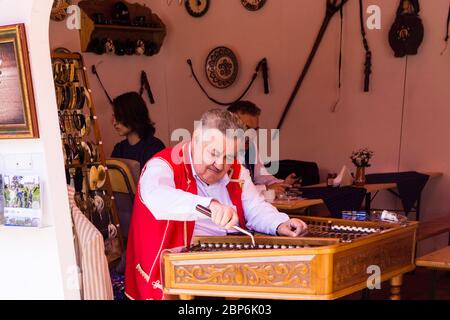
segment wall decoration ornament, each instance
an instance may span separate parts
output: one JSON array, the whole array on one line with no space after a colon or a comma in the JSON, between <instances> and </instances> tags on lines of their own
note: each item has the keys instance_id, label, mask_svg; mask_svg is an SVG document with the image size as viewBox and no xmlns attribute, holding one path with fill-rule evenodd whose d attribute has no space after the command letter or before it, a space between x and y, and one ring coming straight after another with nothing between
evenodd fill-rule
<instances>
[{"instance_id":1,"label":"wall decoration ornament","mask_svg":"<svg viewBox=\"0 0 450 320\"><path fill-rule=\"evenodd\" d=\"M0 139L35 138L39 137L35 103L28 52L25 28L25 24L14 24L16 25L0 26L0 131Z\"/></svg>"},{"instance_id":2,"label":"wall decoration ornament","mask_svg":"<svg viewBox=\"0 0 450 320\"><path fill-rule=\"evenodd\" d=\"M238 61L236 56L232 50L226 47L221 46L214 49L210 52L206 60L205 67L207 77L210 83L215 87L221 89L226 88L232 85L235 81L237 77L238 73Z\"/></svg>"},{"instance_id":3,"label":"wall decoration ornament","mask_svg":"<svg viewBox=\"0 0 450 320\"><path fill-rule=\"evenodd\" d=\"M67 9L71 4L71 0L54 0L52 7L50 18L55 21L62 21L67 17L68 13L67 14Z\"/></svg>"},{"instance_id":4,"label":"wall decoration ornament","mask_svg":"<svg viewBox=\"0 0 450 320\"><path fill-rule=\"evenodd\" d=\"M241 0L242 5L248 10L251 11L256 11L262 8L266 2L266 0Z\"/></svg>"},{"instance_id":5,"label":"wall decoration ornament","mask_svg":"<svg viewBox=\"0 0 450 320\"><path fill-rule=\"evenodd\" d=\"M194 17L198 18L203 16L208 12L210 4L210 0L185 0L185 7L188 13L193 17Z\"/></svg>"},{"instance_id":6,"label":"wall decoration ornament","mask_svg":"<svg viewBox=\"0 0 450 320\"><path fill-rule=\"evenodd\" d=\"M260 71L262 75L264 87L264 92L267 96L270 92L269 83L268 62L266 58L262 58L258 63L253 74L249 83L244 90L237 98L232 101L220 101L210 96L204 87L201 83L194 70L193 63L191 59L187 59L187 64L188 64L193 78L201 90L211 102L223 106L228 106L242 99L246 95L253 85Z\"/></svg>"},{"instance_id":7,"label":"wall decoration ornament","mask_svg":"<svg viewBox=\"0 0 450 320\"><path fill-rule=\"evenodd\" d=\"M407 55L416 55L424 37L424 28L421 20L419 16L420 8L419 0L401 0L397 11L397 15L395 21L390 30L389 35L389 43L395 54L395 57L403 57Z\"/></svg>"}]
</instances>

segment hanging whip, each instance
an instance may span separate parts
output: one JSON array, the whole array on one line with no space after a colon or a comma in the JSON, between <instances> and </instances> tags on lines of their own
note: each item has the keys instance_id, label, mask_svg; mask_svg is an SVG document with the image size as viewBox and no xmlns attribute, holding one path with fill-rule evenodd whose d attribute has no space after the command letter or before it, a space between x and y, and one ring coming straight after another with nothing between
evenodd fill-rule
<instances>
[{"instance_id":1,"label":"hanging whip","mask_svg":"<svg viewBox=\"0 0 450 320\"><path fill-rule=\"evenodd\" d=\"M325 17L312 49L307 61L299 78L284 110L277 126L277 129L281 129L284 122L285 118L289 111L297 95L302 83L306 76L313 61L323 37L332 18L346 3L349 0L326 0L326 12Z\"/></svg>"}]
</instances>

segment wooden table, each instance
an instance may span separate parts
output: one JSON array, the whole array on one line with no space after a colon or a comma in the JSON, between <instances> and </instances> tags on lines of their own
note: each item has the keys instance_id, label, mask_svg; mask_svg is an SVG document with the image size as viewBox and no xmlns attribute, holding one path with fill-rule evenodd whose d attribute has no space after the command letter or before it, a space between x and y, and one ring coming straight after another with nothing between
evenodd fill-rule
<instances>
[{"instance_id":1,"label":"wooden table","mask_svg":"<svg viewBox=\"0 0 450 320\"><path fill-rule=\"evenodd\" d=\"M297 210L307 208L312 206L319 205L324 203L322 199L299 199L297 200L276 200L271 204L274 206L279 210L292 210L290 211Z\"/></svg>"},{"instance_id":2,"label":"wooden table","mask_svg":"<svg viewBox=\"0 0 450 320\"><path fill-rule=\"evenodd\" d=\"M275 200L272 204L279 210L297 210L306 208L324 203L322 199L301 199L297 200ZM365 209L368 213L371 209L372 194L384 190L390 191L397 196L400 196L395 192L391 190L398 188L396 183L381 183L379 184L367 184L361 187L367 190L365 201ZM430 179L442 176L442 172L425 172L424 174L429 175ZM418 202L415 208L416 209L417 219L415 220L419 220L420 214L420 196ZM315 185L307 186L310 187L325 187L327 183L321 183Z\"/></svg>"},{"instance_id":3,"label":"wooden table","mask_svg":"<svg viewBox=\"0 0 450 320\"><path fill-rule=\"evenodd\" d=\"M424 267L434 269L446 270L450 270L450 246L446 247L416 259L416 266Z\"/></svg>"},{"instance_id":4,"label":"wooden table","mask_svg":"<svg viewBox=\"0 0 450 320\"><path fill-rule=\"evenodd\" d=\"M373 199L371 194L374 192L376 193L382 190L386 190L400 199L400 195L395 191L393 190L397 188L397 183L384 183L382 184L367 184L363 186L367 191L365 199L365 208L366 212L370 212L371 208L371 203ZM420 194L416 204L413 208L416 213L416 220L419 221L420 219L421 198L421 194ZM423 174L429 175L429 179L431 179L443 176L443 172L424 172ZM391 211L399 211L397 210L388 210ZM406 216L406 211L405 214Z\"/></svg>"},{"instance_id":5,"label":"wooden table","mask_svg":"<svg viewBox=\"0 0 450 320\"><path fill-rule=\"evenodd\" d=\"M321 199L309 199L287 200L278 200L278 199L271 203L278 209L281 210L295 210L302 209L313 206L323 204L325 202ZM379 191L393 188L397 187L395 183L391 183L387 184L369 184L362 187L366 189L368 194ZM324 183L319 183L321 184L312 185L304 188L319 187L324 187L327 185Z\"/></svg>"},{"instance_id":6,"label":"wooden table","mask_svg":"<svg viewBox=\"0 0 450 320\"><path fill-rule=\"evenodd\" d=\"M423 267L430 269L432 273L430 292L429 293L431 299L434 299L438 280L438 276L437 271L439 270L450 271L450 246L446 247L441 249L421 257L416 259L416 266Z\"/></svg>"}]
</instances>

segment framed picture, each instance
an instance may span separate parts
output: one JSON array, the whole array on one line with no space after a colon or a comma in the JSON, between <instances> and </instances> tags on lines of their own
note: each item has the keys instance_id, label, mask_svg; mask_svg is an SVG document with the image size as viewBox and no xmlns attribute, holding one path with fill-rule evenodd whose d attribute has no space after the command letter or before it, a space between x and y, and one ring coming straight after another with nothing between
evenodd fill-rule
<instances>
[{"instance_id":1,"label":"framed picture","mask_svg":"<svg viewBox=\"0 0 450 320\"><path fill-rule=\"evenodd\" d=\"M39 136L31 74L25 30L24 24L15 24L17 25L0 26L0 139L34 138L38 138Z\"/></svg>"}]
</instances>

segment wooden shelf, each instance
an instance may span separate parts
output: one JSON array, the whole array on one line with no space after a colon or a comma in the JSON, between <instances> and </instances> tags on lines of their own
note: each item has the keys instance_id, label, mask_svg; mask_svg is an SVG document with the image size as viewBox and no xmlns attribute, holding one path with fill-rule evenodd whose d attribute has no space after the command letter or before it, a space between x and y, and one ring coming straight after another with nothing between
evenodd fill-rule
<instances>
[{"instance_id":1,"label":"wooden shelf","mask_svg":"<svg viewBox=\"0 0 450 320\"><path fill-rule=\"evenodd\" d=\"M116 30L132 31L137 32L165 32L165 28L146 27L130 26L114 25L98 24L94 24L95 29Z\"/></svg>"},{"instance_id":2,"label":"wooden shelf","mask_svg":"<svg viewBox=\"0 0 450 320\"><path fill-rule=\"evenodd\" d=\"M77 3L81 9L81 22L80 39L82 52L94 52L94 49L89 47L92 41L101 41L104 39L110 39L114 41L126 42L131 41L136 42L140 40L154 44L154 51L152 55L158 53L164 41L166 34L166 27L160 18L155 14L147 6L136 3L133 4L123 1L127 5L130 15L130 23L134 23L136 17L144 17L146 23L157 27L146 27L129 25L107 24L96 24L94 18L96 14L103 14L105 21L113 21L111 14L113 6L118 1L114 0L92 1L84 0Z\"/></svg>"},{"instance_id":3,"label":"wooden shelf","mask_svg":"<svg viewBox=\"0 0 450 320\"><path fill-rule=\"evenodd\" d=\"M66 169L72 169L90 167L94 166L103 165L103 163L101 162L92 162L83 164L79 163L67 164L65 165Z\"/></svg>"},{"instance_id":4,"label":"wooden shelf","mask_svg":"<svg viewBox=\"0 0 450 320\"><path fill-rule=\"evenodd\" d=\"M69 59L73 60L74 59L76 60L81 59L81 54L79 53L64 53L60 52L56 53L55 52L51 54L52 59Z\"/></svg>"}]
</instances>

